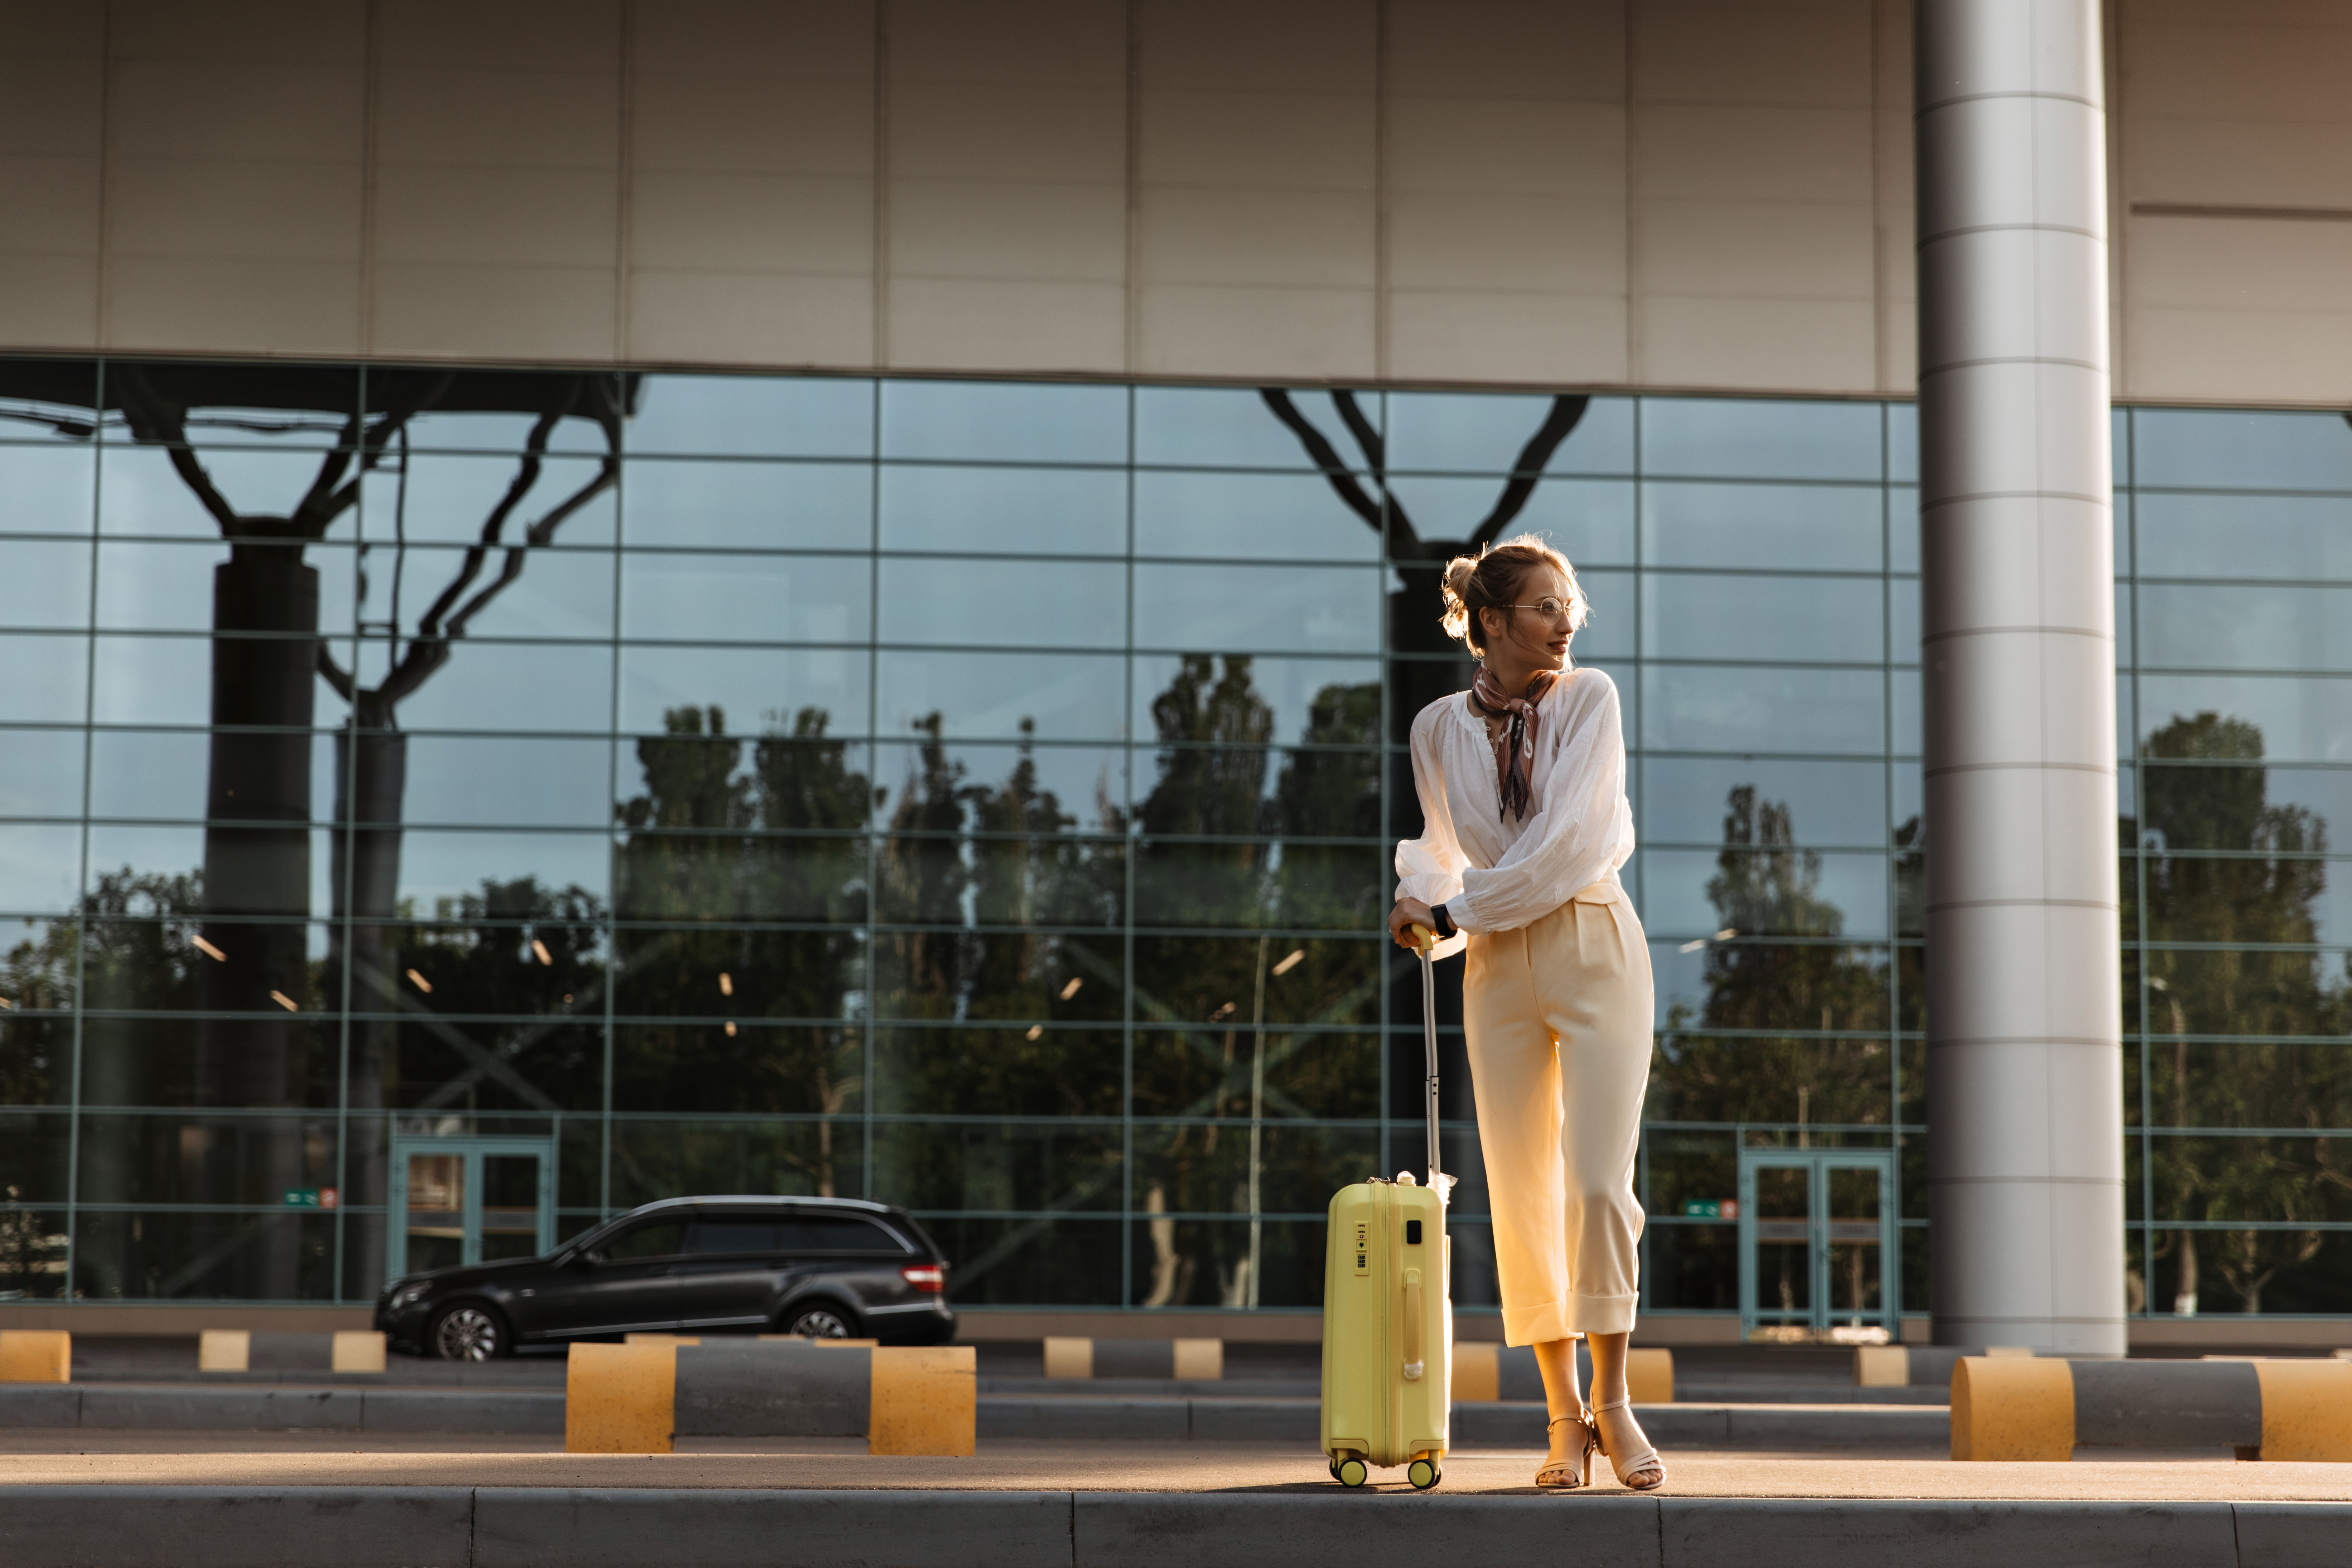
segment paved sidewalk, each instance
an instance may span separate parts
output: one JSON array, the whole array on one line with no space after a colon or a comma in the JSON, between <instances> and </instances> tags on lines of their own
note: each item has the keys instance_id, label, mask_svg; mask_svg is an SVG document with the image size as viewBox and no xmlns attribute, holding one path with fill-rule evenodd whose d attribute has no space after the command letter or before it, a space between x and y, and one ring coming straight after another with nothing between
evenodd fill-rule
<instances>
[{"instance_id":1,"label":"paved sidewalk","mask_svg":"<svg viewBox=\"0 0 2352 1568\"><path fill-rule=\"evenodd\" d=\"M0 1489L27 1486L720 1489L1340 1493L1316 1453L1248 1446L1217 1453L1142 1445L994 1442L971 1459L877 1458L856 1451L856 1443L703 1439L691 1451L665 1456L567 1456L552 1444L524 1438L436 1447L426 1439L355 1439L346 1435L37 1432L0 1432ZM2112 1500L2141 1502L2294 1500L2352 1502L2352 1465L2241 1463L2220 1456L2080 1460L2068 1464L1963 1464L1937 1458L1797 1456L1669 1450L1670 1494L1688 1498ZM1454 1455L1437 1493L1451 1496L1539 1496L1529 1483L1541 1454L1532 1449ZM1375 1472L1375 1491L1412 1499L1401 1470ZM1612 1480L1596 1472L1595 1495L1624 1495ZM1586 1500L1558 1495L1562 1509Z\"/></svg>"}]
</instances>

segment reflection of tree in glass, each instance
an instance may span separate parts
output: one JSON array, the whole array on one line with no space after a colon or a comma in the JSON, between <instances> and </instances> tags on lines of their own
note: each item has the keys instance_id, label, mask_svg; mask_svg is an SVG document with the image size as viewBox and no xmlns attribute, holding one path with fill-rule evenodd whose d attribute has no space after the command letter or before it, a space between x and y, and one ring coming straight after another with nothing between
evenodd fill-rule
<instances>
[{"instance_id":1,"label":"reflection of tree in glass","mask_svg":"<svg viewBox=\"0 0 2352 1568\"><path fill-rule=\"evenodd\" d=\"M341 998L346 968L355 1009L350 1048L350 1200L367 1207L384 1201L381 1110L391 1023L370 1013L429 1010L388 973L406 755L394 710L449 659L450 645L520 572L526 553L616 479L621 405L635 384L614 376L567 373L390 370L356 377L346 369L109 362L95 397L88 366L32 362L9 366L0 392L51 410L90 406L90 423L39 415L64 437L88 439L101 425L163 451L230 547L214 574L210 741L203 888L207 964L198 968L193 1104L261 1108L299 1104L305 1051L332 1046L299 1016L313 982L308 952L315 682L321 678L353 705L340 747L332 877L338 921L326 994ZM320 636L319 573L303 557L359 500L362 479L398 451L404 476L409 425L424 413L535 416L515 477L452 577L408 634L394 620L389 673L371 689L341 668ZM194 439L227 431L235 440L331 434L307 492L285 516L246 510L220 489ZM241 1227L228 1241L228 1293L281 1300L296 1295L295 1227L265 1215ZM507 530L538 482L551 432L567 416L585 417L604 431L606 451L594 477L510 536ZM304 1152L291 1119L256 1125L287 1130L257 1141L229 1128L253 1153L244 1171L208 1166L195 1195L227 1204L230 1185L254 1179L263 1191L302 1185ZM381 1217L353 1215L356 1258L382 1257ZM85 1248L91 1269L119 1280L124 1261ZM86 1150L91 1163L127 1163L128 1147ZM477 586L489 555L503 552L499 574ZM395 584L405 563L405 538L394 544Z\"/></svg>"},{"instance_id":2,"label":"reflection of tree in glass","mask_svg":"<svg viewBox=\"0 0 2352 1568\"><path fill-rule=\"evenodd\" d=\"M1264 1211L1263 1177L1270 1161L1281 1164L1284 1183L1320 1187L1325 1148L1311 1134L1258 1128L1267 1106L1280 1117L1376 1113L1377 1067L1364 1037L1269 1030L1269 986L1280 1018L1301 1022L1355 1022L1372 999L1373 971L1362 944L1160 935L1158 927L1349 929L1378 922L1382 854L1376 848L1318 842L1337 836L1377 836L1379 762L1378 744L1379 685L1328 685L1310 703L1307 727L1266 788L1275 760L1273 710L1255 689L1249 658L1190 655L1151 706L1160 743L1157 781L1137 813L1150 843L1155 921L1134 940L1139 1019L1188 1026L1138 1064L1138 1100L1208 1121L1174 1126L1138 1174L1147 1213L1251 1214ZM1159 1307L1207 1299L1230 1307L1257 1304L1266 1260L1243 1227L1155 1218L1145 1228L1153 1254L1143 1306ZM1272 968L1294 951L1301 955L1276 975Z\"/></svg>"},{"instance_id":3,"label":"reflection of tree in glass","mask_svg":"<svg viewBox=\"0 0 2352 1568\"><path fill-rule=\"evenodd\" d=\"M1836 938L1843 932L1843 912L1819 893L1820 856L1797 847L1789 806L1759 799L1755 786L1743 784L1728 792L1723 848L1706 890L1722 927L1738 936L1711 943L1706 957L1706 1000L1696 1012L1681 1001L1671 1006L1653 1066L1650 1114L1662 1120L1786 1121L1801 1104L1800 1121L1848 1124L1885 1122L1888 1115L1885 1039L1828 1038L1835 1032L1885 1028L1884 974ZM1774 1037L1778 1031L1820 1031L1811 1038ZM1816 939L1766 942L1755 937Z\"/></svg>"},{"instance_id":4,"label":"reflection of tree in glass","mask_svg":"<svg viewBox=\"0 0 2352 1568\"><path fill-rule=\"evenodd\" d=\"M2174 720L2147 740L2144 756L2188 764L2143 768L2147 890L2142 916L2150 942L2195 942L2199 947L2149 953L2149 1029L2173 1042L2152 1064L2151 1097L2158 1117L2179 1128L2341 1128L2352 1115L2352 1068L2341 1049L2311 1043L2250 1043L2230 1037L2342 1037L2352 1018L2352 989L2327 986L2317 953L2316 900L2325 890L2326 824L2302 806L2270 804L2262 731L2252 723L2208 712ZM2352 1187L2352 1162L2335 1139L2166 1137L2154 1142L2156 1184L2165 1212L2186 1219L2281 1221L2316 1217L2330 1205L2326 1189ZM2154 1257L2173 1258L2173 1311L2197 1312L2203 1265L2210 1259L2246 1312L2261 1311L2264 1289L2281 1268L2308 1263L2322 1248L2322 1231L2168 1232Z\"/></svg>"},{"instance_id":5,"label":"reflection of tree in glass","mask_svg":"<svg viewBox=\"0 0 2352 1568\"><path fill-rule=\"evenodd\" d=\"M865 918L866 863L861 837L873 794L867 776L851 767L847 743L827 736L828 715L802 708L784 728L780 714L750 747L750 770L742 770L746 741L727 735L723 710L716 706L667 710L664 734L636 742L645 789L616 809L626 836L619 851L615 902L628 922L702 923L709 930L625 931L616 980L620 1012L653 1022L627 1025L615 1060L614 1104L688 1110L813 1115L820 1120L794 1126L765 1156L803 1176L813 1192L834 1196L842 1186L835 1118L850 1110L862 1084L863 1027L848 1016L850 994L861 987L862 956L854 932L812 929L777 930L719 923L776 921L843 925ZM647 1171L616 1141L614 1155L633 1190L663 1196L685 1190L684 1171ZM708 1152L684 1150L679 1162L694 1169Z\"/></svg>"}]
</instances>

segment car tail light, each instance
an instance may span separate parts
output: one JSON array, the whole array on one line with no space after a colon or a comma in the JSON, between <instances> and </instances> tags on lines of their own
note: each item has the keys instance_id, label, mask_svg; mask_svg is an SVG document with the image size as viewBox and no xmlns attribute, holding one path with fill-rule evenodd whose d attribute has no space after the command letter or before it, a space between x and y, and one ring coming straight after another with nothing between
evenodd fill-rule
<instances>
[{"instance_id":1,"label":"car tail light","mask_svg":"<svg viewBox=\"0 0 2352 1568\"><path fill-rule=\"evenodd\" d=\"M944 1292L946 1269L943 1265L904 1266L901 1270L902 1277L913 1290L925 1294L940 1294Z\"/></svg>"}]
</instances>

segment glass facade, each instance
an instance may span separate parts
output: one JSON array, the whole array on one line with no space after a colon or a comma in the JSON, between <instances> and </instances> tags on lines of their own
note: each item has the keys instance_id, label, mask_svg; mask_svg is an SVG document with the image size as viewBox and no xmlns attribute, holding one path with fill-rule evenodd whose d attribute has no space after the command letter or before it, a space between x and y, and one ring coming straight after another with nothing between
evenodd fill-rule
<instances>
[{"instance_id":1,"label":"glass facade","mask_svg":"<svg viewBox=\"0 0 2352 1568\"><path fill-rule=\"evenodd\" d=\"M1775 1204L1816 1150L1825 1192L1877 1161L1872 1227L1823 1278L1839 1311L1926 1307L1916 434L1905 404L11 359L0 371L0 875L1 1295L365 1301L391 1269L514 1250L657 1196L722 1191L835 1193L908 1205L942 1240L961 1306L1314 1308L1331 1188L1423 1163L1418 967L1383 942L1391 843L1419 826L1402 740L1417 708L1467 680L1437 626L1436 569L1469 542L1532 529L1576 561L1597 612L1575 650L1624 693L1641 849L1625 873L1653 938L1660 1026L1642 1160L1647 1310L1733 1311L1795 1301L1766 1224L1745 1233L1726 1201ZM2326 823L2352 801L2352 435L2320 416L2147 410L2117 413L2124 863L2136 1310L2347 1310L2346 1079L2347 910L2327 880ZM1492 1307L1495 1290L1457 1007L1443 1005L1458 1306Z\"/></svg>"}]
</instances>

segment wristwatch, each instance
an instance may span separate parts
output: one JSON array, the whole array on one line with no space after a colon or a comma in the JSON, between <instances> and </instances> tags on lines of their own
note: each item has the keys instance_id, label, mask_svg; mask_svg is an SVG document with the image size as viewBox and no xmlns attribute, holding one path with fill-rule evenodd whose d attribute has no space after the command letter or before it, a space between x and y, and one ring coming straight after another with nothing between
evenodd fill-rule
<instances>
[{"instance_id":1,"label":"wristwatch","mask_svg":"<svg viewBox=\"0 0 2352 1568\"><path fill-rule=\"evenodd\" d=\"M1444 903L1432 905L1432 913L1435 925L1436 933L1440 940L1448 940L1456 934L1457 930L1448 913Z\"/></svg>"}]
</instances>

